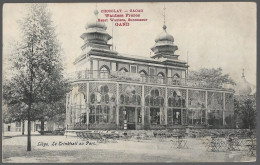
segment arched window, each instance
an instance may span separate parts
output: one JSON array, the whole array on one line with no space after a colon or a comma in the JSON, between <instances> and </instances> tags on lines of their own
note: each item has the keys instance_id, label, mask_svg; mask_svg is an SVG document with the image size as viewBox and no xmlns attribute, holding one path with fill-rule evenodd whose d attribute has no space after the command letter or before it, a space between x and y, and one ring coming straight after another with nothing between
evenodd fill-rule
<instances>
[{"instance_id":1,"label":"arched window","mask_svg":"<svg viewBox=\"0 0 260 165\"><path fill-rule=\"evenodd\" d=\"M116 100L114 94L109 92L109 86L107 85L100 85L99 87L98 85L96 92L91 93L90 96L89 115L89 122L90 124L109 123L115 120L113 114L115 111L114 105L113 105L115 101Z\"/></svg>"},{"instance_id":2,"label":"arched window","mask_svg":"<svg viewBox=\"0 0 260 165\"><path fill-rule=\"evenodd\" d=\"M160 94L160 93L159 89L155 89L157 88L150 90L150 94L145 97L145 105L150 107L150 123L154 125L160 124L161 116L161 110L160 110L164 105L164 99Z\"/></svg>"},{"instance_id":3,"label":"arched window","mask_svg":"<svg viewBox=\"0 0 260 165\"><path fill-rule=\"evenodd\" d=\"M161 71L159 74L158 72L157 78L157 82L161 84L165 83L164 82L164 78L165 80L164 75Z\"/></svg>"},{"instance_id":4,"label":"arched window","mask_svg":"<svg viewBox=\"0 0 260 165\"><path fill-rule=\"evenodd\" d=\"M128 70L124 67L122 68L120 68L119 71L125 73L123 72L128 72Z\"/></svg>"},{"instance_id":5,"label":"arched window","mask_svg":"<svg viewBox=\"0 0 260 165\"><path fill-rule=\"evenodd\" d=\"M174 73L173 80L173 85L180 85L180 75L176 73L175 75Z\"/></svg>"},{"instance_id":6,"label":"arched window","mask_svg":"<svg viewBox=\"0 0 260 165\"><path fill-rule=\"evenodd\" d=\"M100 78L105 79L109 78L109 70L107 66L103 66L102 68L101 66L100 73Z\"/></svg>"},{"instance_id":7,"label":"arched window","mask_svg":"<svg viewBox=\"0 0 260 165\"><path fill-rule=\"evenodd\" d=\"M139 73L141 77L142 82L147 82L147 76L148 74L143 70L139 72Z\"/></svg>"}]
</instances>

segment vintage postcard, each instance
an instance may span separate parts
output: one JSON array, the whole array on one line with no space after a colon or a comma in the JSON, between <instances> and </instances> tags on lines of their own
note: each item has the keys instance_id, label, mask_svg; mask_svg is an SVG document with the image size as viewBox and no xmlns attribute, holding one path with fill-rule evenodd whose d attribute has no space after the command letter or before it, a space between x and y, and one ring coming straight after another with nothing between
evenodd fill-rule
<instances>
[{"instance_id":1,"label":"vintage postcard","mask_svg":"<svg viewBox=\"0 0 260 165\"><path fill-rule=\"evenodd\" d=\"M4 3L3 8L3 53L2 142L2 162L7 163L47 163L136 162L256 162L256 28L256 2L205 2L100 3Z\"/></svg>"}]
</instances>

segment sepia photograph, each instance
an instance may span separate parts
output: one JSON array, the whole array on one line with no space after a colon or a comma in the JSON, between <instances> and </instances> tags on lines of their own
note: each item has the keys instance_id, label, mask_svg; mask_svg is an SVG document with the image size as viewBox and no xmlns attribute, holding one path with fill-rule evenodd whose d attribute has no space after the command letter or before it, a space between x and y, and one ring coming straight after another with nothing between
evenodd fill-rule
<instances>
[{"instance_id":1,"label":"sepia photograph","mask_svg":"<svg viewBox=\"0 0 260 165\"><path fill-rule=\"evenodd\" d=\"M211 162L256 162L256 150L257 110L256 106L257 30L257 4L252 2L141 2L113 3L95 2L91 3L3 3L2 34L2 163L106 163Z\"/></svg>"}]
</instances>

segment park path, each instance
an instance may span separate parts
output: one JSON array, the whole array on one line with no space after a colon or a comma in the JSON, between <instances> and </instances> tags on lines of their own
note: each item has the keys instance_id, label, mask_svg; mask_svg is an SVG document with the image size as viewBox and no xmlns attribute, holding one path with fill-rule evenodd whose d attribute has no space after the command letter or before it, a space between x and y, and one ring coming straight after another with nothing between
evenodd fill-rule
<instances>
[{"instance_id":1,"label":"park path","mask_svg":"<svg viewBox=\"0 0 260 165\"><path fill-rule=\"evenodd\" d=\"M169 139L160 142L159 139L148 140L139 142L133 139L128 141L120 140L115 143L110 142L106 143L97 143L94 141L89 142L78 139L75 137L55 136L44 136L34 135L32 138L32 152L26 152L26 136L15 136L11 138L3 139L3 162L21 162L25 163L32 162L39 162L44 163L49 162L224 162L255 161L255 157L250 157L246 156L247 151L217 152L210 152L206 151L206 147L197 139L188 139L188 149L178 149L171 143Z\"/></svg>"}]
</instances>

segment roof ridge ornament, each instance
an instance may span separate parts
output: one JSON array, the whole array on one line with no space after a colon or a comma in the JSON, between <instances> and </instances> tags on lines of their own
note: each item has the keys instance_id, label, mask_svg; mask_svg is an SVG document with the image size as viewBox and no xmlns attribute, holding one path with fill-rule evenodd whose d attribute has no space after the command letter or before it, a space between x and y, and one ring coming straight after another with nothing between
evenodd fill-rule
<instances>
[{"instance_id":1,"label":"roof ridge ornament","mask_svg":"<svg viewBox=\"0 0 260 165\"><path fill-rule=\"evenodd\" d=\"M166 11L165 4L163 9L164 11L163 18L164 16L164 23L163 28L166 33L166 27L167 29L165 18L166 18L165 9Z\"/></svg>"},{"instance_id":2,"label":"roof ridge ornament","mask_svg":"<svg viewBox=\"0 0 260 165\"><path fill-rule=\"evenodd\" d=\"M96 9L94 10L94 14L97 16L99 13L97 9L97 2L96 4Z\"/></svg>"},{"instance_id":3,"label":"roof ridge ornament","mask_svg":"<svg viewBox=\"0 0 260 165\"><path fill-rule=\"evenodd\" d=\"M243 67L242 72L242 77L245 77L244 72L245 69Z\"/></svg>"}]
</instances>

